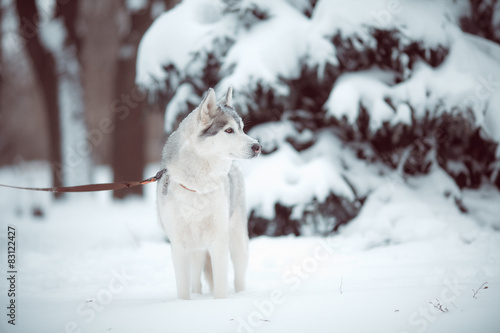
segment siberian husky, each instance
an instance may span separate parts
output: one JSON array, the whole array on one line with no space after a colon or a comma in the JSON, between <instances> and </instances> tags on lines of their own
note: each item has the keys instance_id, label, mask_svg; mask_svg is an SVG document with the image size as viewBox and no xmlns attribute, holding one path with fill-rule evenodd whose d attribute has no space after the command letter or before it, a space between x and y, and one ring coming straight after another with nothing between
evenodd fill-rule
<instances>
[{"instance_id":1,"label":"siberian husky","mask_svg":"<svg viewBox=\"0 0 500 333\"><path fill-rule=\"evenodd\" d=\"M225 97L217 103L214 90L210 88L200 105L181 122L177 130L170 135L162 152L162 168L165 168L167 177L162 177L158 183L157 192L157 205L160 221L170 241L177 286L178 297L182 299L190 299L190 284L193 293L202 293L201 274L203 269L214 298L226 298L228 290L228 268L229 254L234 267L235 275L234 285L236 293L245 289L245 276L248 259L248 237L243 176L232 160L255 158L261 153L261 145L243 132L243 122L232 106L232 88L229 88Z\"/></svg>"}]
</instances>

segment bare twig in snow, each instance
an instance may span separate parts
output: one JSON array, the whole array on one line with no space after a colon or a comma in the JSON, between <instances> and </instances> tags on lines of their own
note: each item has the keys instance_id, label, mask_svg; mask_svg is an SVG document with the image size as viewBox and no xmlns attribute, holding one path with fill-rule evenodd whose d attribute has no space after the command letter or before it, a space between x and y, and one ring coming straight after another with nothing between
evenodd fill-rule
<instances>
[{"instance_id":1,"label":"bare twig in snow","mask_svg":"<svg viewBox=\"0 0 500 333\"><path fill-rule=\"evenodd\" d=\"M436 304L432 303L434 302L428 302L431 304L437 309L442 312L445 313L443 312L447 312L449 311L447 307L443 306L437 298L436 300Z\"/></svg>"},{"instance_id":2,"label":"bare twig in snow","mask_svg":"<svg viewBox=\"0 0 500 333\"><path fill-rule=\"evenodd\" d=\"M477 299L477 297L476 297L478 294L480 290L484 289L488 289L487 282L485 282L476 290L472 289L473 293L473 298Z\"/></svg>"}]
</instances>

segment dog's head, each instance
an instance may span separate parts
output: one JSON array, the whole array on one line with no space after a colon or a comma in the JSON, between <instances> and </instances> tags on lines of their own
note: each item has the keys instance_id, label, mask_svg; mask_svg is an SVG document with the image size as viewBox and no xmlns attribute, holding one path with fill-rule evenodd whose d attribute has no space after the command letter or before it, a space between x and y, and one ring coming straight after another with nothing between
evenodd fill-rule
<instances>
[{"instance_id":1,"label":"dog's head","mask_svg":"<svg viewBox=\"0 0 500 333\"><path fill-rule=\"evenodd\" d=\"M244 125L242 119L236 112L232 105L232 89L230 86L224 98L217 102L214 90L210 88L207 93L206 96L196 110L196 133L198 142L198 146L203 152L203 154L211 154L216 155L221 158L232 159L249 159L258 156L261 151L261 145L254 139L245 134L243 130Z\"/></svg>"}]
</instances>

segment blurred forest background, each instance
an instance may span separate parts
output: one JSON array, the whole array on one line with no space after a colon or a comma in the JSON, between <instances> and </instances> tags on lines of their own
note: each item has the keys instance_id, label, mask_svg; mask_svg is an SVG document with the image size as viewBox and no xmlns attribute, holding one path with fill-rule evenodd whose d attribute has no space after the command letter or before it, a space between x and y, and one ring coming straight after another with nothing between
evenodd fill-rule
<instances>
[{"instance_id":1,"label":"blurred forest background","mask_svg":"<svg viewBox=\"0 0 500 333\"><path fill-rule=\"evenodd\" d=\"M174 6L179 1L90 1L68 0L50 1L21 0L17 1L3 1L0 14L2 42L0 81L0 165L18 164L29 160L46 160L52 163L54 186L92 182L92 168L96 165L113 165L116 180L141 179L145 164L158 161L164 139L161 123L164 112L153 106L147 109L144 96L135 99L130 94L139 94L139 90L135 90L135 63L137 47L142 36L157 16ZM143 193L141 187L125 192L116 192L116 197Z\"/></svg>"},{"instance_id":2,"label":"blurred forest background","mask_svg":"<svg viewBox=\"0 0 500 333\"><path fill-rule=\"evenodd\" d=\"M159 162L162 145L181 119L198 104L208 87L215 87L219 96L230 84L235 90L235 107L246 119L246 129L263 144L263 158L249 180L266 179L264 174L272 170L284 181L260 189L250 186L250 235L330 233L356 216L373 187L360 163L382 166L376 174L383 179L385 170L395 170L404 179L426 174L439 167L461 188L477 188L488 182L500 189L499 159L500 117L500 4L497 0L372 1L284 0L269 1L229 0L214 1L138 0L81 1L75 0L3 0L0 9L1 34L0 87L0 166L42 160L50 162L54 186L91 183L96 165L111 165L114 180L143 180L146 165ZM318 161L315 165L289 171L298 158ZM143 193L139 186L132 191L116 191L115 198ZM454 199L461 210L466 211L458 195ZM299 192L304 195L286 196L283 191Z\"/></svg>"}]
</instances>

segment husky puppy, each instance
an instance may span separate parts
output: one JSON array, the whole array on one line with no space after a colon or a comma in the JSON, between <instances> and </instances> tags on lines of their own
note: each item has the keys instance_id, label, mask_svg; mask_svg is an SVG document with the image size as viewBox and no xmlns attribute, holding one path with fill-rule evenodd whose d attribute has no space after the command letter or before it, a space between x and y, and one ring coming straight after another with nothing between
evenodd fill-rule
<instances>
[{"instance_id":1,"label":"husky puppy","mask_svg":"<svg viewBox=\"0 0 500 333\"><path fill-rule=\"evenodd\" d=\"M166 175L159 180L157 190L157 207L161 223L171 243L172 257L175 271L178 297L182 299L190 299L190 285L193 292L201 293L201 274L203 270L215 298L226 298L228 290L228 268L229 254L234 267L235 275L234 285L236 293L245 289L245 274L248 261L248 237L243 176L237 167L233 164L233 160L254 158L260 154L261 148L257 141L243 132L243 122L232 106L232 88L229 88L225 97L217 103L214 90L210 88L200 105L181 122L178 129L170 135L162 152L162 168L166 169Z\"/></svg>"}]
</instances>

